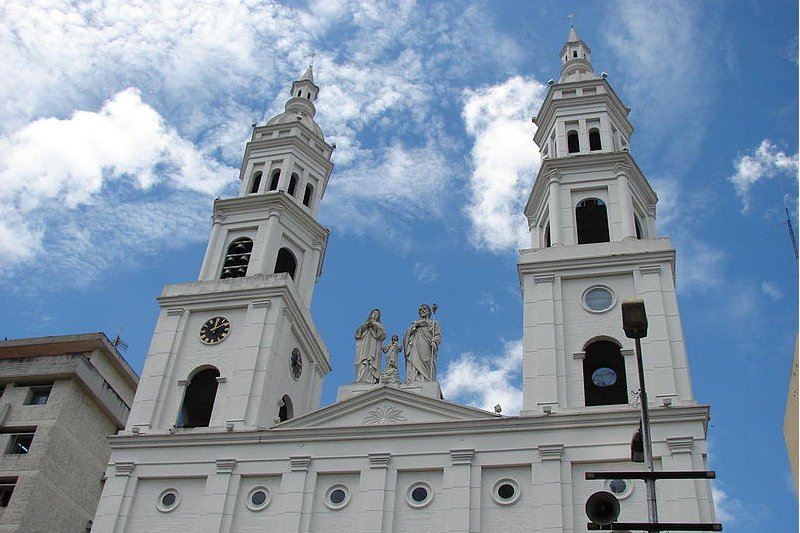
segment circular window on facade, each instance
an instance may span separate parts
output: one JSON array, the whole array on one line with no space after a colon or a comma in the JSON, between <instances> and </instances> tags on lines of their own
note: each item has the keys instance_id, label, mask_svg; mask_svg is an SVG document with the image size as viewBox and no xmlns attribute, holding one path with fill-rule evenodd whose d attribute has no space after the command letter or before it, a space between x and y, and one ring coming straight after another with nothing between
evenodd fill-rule
<instances>
[{"instance_id":1,"label":"circular window on facade","mask_svg":"<svg viewBox=\"0 0 800 533\"><path fill-rule=\"evenodd\" d=\"M614 385L617 381L617 375L615 371L610 368L605 367L601 367L594 371L591 377L592 381L596 386L601 387L608 387Z\"/></svg>"},{"instance_id":2,"label":"circular window on facade","mask_svg":"<svg viewBox=\"0 0 800 533\"><path fill-rule=\"evenodd\" d=\"M269 505L271 498L271 493L269 489L263 486L258 486L253 488L248 492L246 502L248 509L255 511L259 511L265 508Z\"/></svg>"},{"instance_id":3,"label":"circular window on facade","mask_svg":"<svg viewBox=\"0 0 800 533\"><path fill-rule=\"evenodd\" d=\"M430 485L424 482L416 482L410 485L406 493L406 500L409 505L416 508L422 508L430 504L433 498L433 492Z\"/></svg>"},{"instance_id":4,"label":"circular window on facade","mask_svg":"<svg viewBox=\"0 0 800 533\"><path fill-rule=\"evenodd\" d=\"M156 504L159 511L164 512L170 512L177 508L180 502L180 492L173 488L163 490L158 497L157 504Z\"/></svg>"},{"instance_id":5,"label":"circular window on facade","mask_svg":"<svg viewBox=\"0 0 800 533\"><path fill-rule=\"evenodd\" d=\"M492 497L495 502L500 505L509 505L514 503L520 498L520 491L518 483L514 480L509 478L505 478L497 481L493 486L493 490Z\"/></svg>"},{"instance_id":6,"label":"circular window on facade","mask_svg":"<svg viewBox=\"0 0 800 533\"><path fill-rule=\"evenodd\" d=\"M605 481L606 489L619 499L625 499L632 493L633 487L632 483L628 480L622 479L612 479Z\"/></svg>"},{"instance_id":7,"label":"circular window on facade","mask_svg":"<svg viewBox=\"0 0 800 533\"><path fill-rule=\"evenodd\" d=\"M350 497L350 491L345 485L341 484L331 486L326 492L325 497L325 505L331 509L341 509L349 503Z\"/></svg>"},{"instance_id":8,"label":"circular window on facade","mask_svg":"<svg viewBox=\"0 0 800 533\"><path fill-rule=\"evenodd\" d=\"M613 307L615 303L615 297L613 292L608 288L604 286L595 286L589 288L583 293L582 300L584 308L592 312L603 312L607 311Z\"/></svg>"}]
</instances>

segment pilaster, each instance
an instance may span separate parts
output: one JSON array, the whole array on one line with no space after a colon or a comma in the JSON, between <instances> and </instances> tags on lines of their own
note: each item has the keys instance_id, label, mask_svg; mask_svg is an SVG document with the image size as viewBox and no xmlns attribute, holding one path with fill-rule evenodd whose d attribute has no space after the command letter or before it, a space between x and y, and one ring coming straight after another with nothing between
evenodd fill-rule
<instances>
[{"instance_id":1,"label":"pilaster","mask_svg":"<svg viewBox=\"0 0 800 533\"><path fill-rule=\"evenodd\" d=\"M386 483L388 467L391 460L391 453L370 453L368 457L368 467L362 470L359 484L363 500L363 512L362 529L363 533L381 533L383 529L385 512L384 505L385 493L388 488Z\"/></svg>"},{"instance_id":2,"label":"pilaster","mask_svg":"<svg viewBox=\"0 0 800 533\"><path fill-rule=\"evenodd\" d=\"M228 503L230 484L232 475L236 465L236 460L231 458L217 459L215 462L215 470L207 477L204 494L205 499L204 514L201 531L204 533L222 533L223 529L223 521L225 508Z\"/></svg>"},{"instance_id":3,"label":"pilaster","mask_svg":"<svg viewBox=\"0 0 800 533\"><path fill-rule=\"evenodd\" d=\"M307 480L312 457L306 456L289 457L289 470L283 474L281 481L281 494L284 502L279 531L288 533L293 532L300 533L303 506Z\"/></svg>"},{"instance_id":4,"label":"pilaster","mask_svg":"<svg viewBox=\"0 0 800 533\"><path fill-rule=\"evenodd\" d=\"M472 531L470 527L470 501L471 467L475 451L474 449L455 449L450 451L451 465L444 470L443 487L448 494L449 501L447 522L449 533L468 533Z\"/></svg>"},{"instance_id":5,"label":"pilaster","mask_svg":"<svg viewBox=\"0 0 800 533\"><path fill-rule=\"evenodd\" d=\"M539 517L539 530L543 533L563 533L564 527L562 492L562 461L564 449L563 444L538 445L539 458L540 462L533 465L533 482L536 499L535 508Z\"/></svg>"}]
</instances>

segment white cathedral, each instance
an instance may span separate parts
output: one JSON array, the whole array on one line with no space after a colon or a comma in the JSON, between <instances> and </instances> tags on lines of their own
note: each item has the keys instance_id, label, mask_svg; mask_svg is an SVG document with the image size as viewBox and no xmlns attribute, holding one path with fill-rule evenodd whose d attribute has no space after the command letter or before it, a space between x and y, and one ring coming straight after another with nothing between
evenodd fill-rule
<instances>
[{"instance_id":1,"label":"white cathedral","mask_svg":"<svg viewBox=\"0 0 800 533\"><path fill-rule=\"evenodd\" d=\"M376 376L374 366L357 373L353 384L341 387L336 403L320 408L322 378L331 370L330 356L309 312L315 284L320 274L329 232L316 218L332 169L331 150L314 118L317 93L311 66L293 85L284 112L254 129L242 159L240 196L215 201L209 242L197 282L166 286L158 300L161 309L126 429L110 439L112 449L93 533L177 532L380 533L562 533L586 531L585 501L594 491L609 490L621 501L620 522L646 522L645 486L641 480L585 480L587 470L642 471L644 466L630 461L631 439L639 424L638 380L632 340L625 337L619 315L622 299L643 298L651 327L643 345L656 470L706 470L709 407L694 400L675 289L675 252L669 239L656 237L656 196L628 150L632 130L627 109L604 76L593 73L589 48L572 29L561 51L561 77L552 84L535 121L542 164L524 210L530 227L531 245L520 252L518 265L523 301L523 408L519 416L504 416L443 400L432 362L405 383ZM708 480L661 480L656 487L663 522L714 522L714 509ZM431 348L421 358L434 356L439 342L425 338ZM383 349L380 340L362 349Z\"/></svg>"}]
</instances>

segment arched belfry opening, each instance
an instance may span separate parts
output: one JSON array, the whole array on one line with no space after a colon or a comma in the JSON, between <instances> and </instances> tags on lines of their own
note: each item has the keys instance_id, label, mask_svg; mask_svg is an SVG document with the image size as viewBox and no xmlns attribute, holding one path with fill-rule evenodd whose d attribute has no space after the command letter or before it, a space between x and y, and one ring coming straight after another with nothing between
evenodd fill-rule
<instances>
[{"instance_id":1,"label":"arched belfry opening","mask_svg":"<svg viewBox=\"0 0 800 533\"><path fill-rule=\"evenodd\" d=\"M272 172L269 188L270 191L277 190L278 188L280 176L280 169L277 169Z\"/></svg>"},{"instance_id":2,"label":"arched belfry opening","mask_svg":"<svg viewBox=\"0 0 800 533\"><path fill-rule=\"evenodd\" d=\"M288 395L284 395L281 399L279 403L279 407L278 418L280 422L283 422L290 419L294 417L292 401Z\"/></svg>"},{"instance_id":3,"label":"arched belfry opening","mask_svg":"<svg viewBox=\"0 0 800 533\"><path fill-rule=\"evenodd\" d=\"M253 241L245 237L232 241L228 248L222 270L220 279L242 277L246 275L247 270L253 246Z\"/></svg>"},{"instance_id":4,"label":"arched belfry opening","mask_svg":"<svg viewBox=\"0 0 800 533\"><path fill-rule=\"evenodd\" d=\"M590 151L598 151L602 149L601 139L599 130L597 128L593 128L589 130L589 145Z\"/></svg>"},{"instance_id":5,"label":"arched belfry opening","mask_svg":"<svg viewBox=\"0 0 800 533\"><path fill-rule=\"evenodd\" d=\"M309 184L306 184L303 200L303 204L307 207L311 207L311 201L313 197L314 189L313 185Z\"/></svg>"},{"instance_id":6,"label":"arched belfry opening","mask_svg":"<svg viewBox=\"0 0 800 533\"><path fill-rule=\"evenodd\" d=\"M578 132L575 130L570 130L567 134L568 153L576 153L580 152L580 144Z\"/></svg>"},{"instance_id":7,"label":"arched belfry opening","mask_svg":"<svg viewBox=\"0 0 800 533\"><path fill-rule=\"evenodd\" d=\"M297 263L295 256L289 249L284 247L278 251L274 273L281 273L285 272L289 274L292 279L294 279Z\"/></svg>"},{"instance_id":8,"label":"arched belfry opening","mask_svg":"<svg viewBox=\"0 0 800 533\"><path fill-rule=\"evenodd\" d=\"M299 179L298 175L296 173L292 173L290 179L290 180L287 191L289 195L294 196L295 196L297 186Z\"/></svg>"},{"instance_id":9,"label":"arched belfry opening","mask_svg":"<svg viewBox=\"0 0 800 533\"><path fill-rule=\"evenodd\" d=\"M583 361L583 374L585 405L589 406L623 404L628 404L627 385L624 358L621 353L620 346L613 342L606 340L598 340L588 345L585 350L585 357Z\"/></svg>"},{"instance_id":10,"label":"arched belfry opening","mask_svg":"<svg viewBox=\"0 0 800 533\"><path fill-rule=\"evenodd\" d=\"M250 193L257 193L259 189L261 183L262 175L262 171L258 171L253 174L251 184Z\"/></svg>"},{"instance_id":11,"label":"arched belfry opening","mask_svg":"<svg viewBox=\"0 0 800 533\"><path fill-rule=\"evenodd\" d=\"M578 244L583 244L605 242L609 242L610 239L609 234L608 217L605 203L601 200L596 198L589 198L579 202L576 207L576 224Z\"/></svg>"},{"instance_id":12,"label":"arched belfry opening","mask_svg":"<svg viewBox=\"0 0 800 533\"><path fill-rule=\"evenodd\" d=\"M209 427L218 385L217 379L220 375L219 371L211 366L194 374L186 388L182 405L178 416L177 427L182 428Z\"/></svg>"}]
</instances>

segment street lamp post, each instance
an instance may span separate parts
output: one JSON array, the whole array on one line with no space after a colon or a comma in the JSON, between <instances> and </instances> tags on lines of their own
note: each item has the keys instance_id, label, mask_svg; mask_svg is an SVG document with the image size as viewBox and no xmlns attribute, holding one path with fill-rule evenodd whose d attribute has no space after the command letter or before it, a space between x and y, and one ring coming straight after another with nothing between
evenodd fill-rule
<instances>
[{"instance_id":1,"label":"street lamp post","mask_svg":"<svg viewBox=\"0 0 800 533\"><path fill-rule=\"evenodd\" d=\"M623 328L626 336L635 340L635 350L640 388L641 430L643 442L645 464L650 472L654 472L654 466L649 419L649 414L641 347L641 338L646 337L648 325L644 302L641 298L632 300L627 300L622 303L622 314ZM655 478L648 478L644 480L646 485L648 512L648 521L653 524L658 523L658 516L655 485Z\"/></svg>"}]
</instances>

